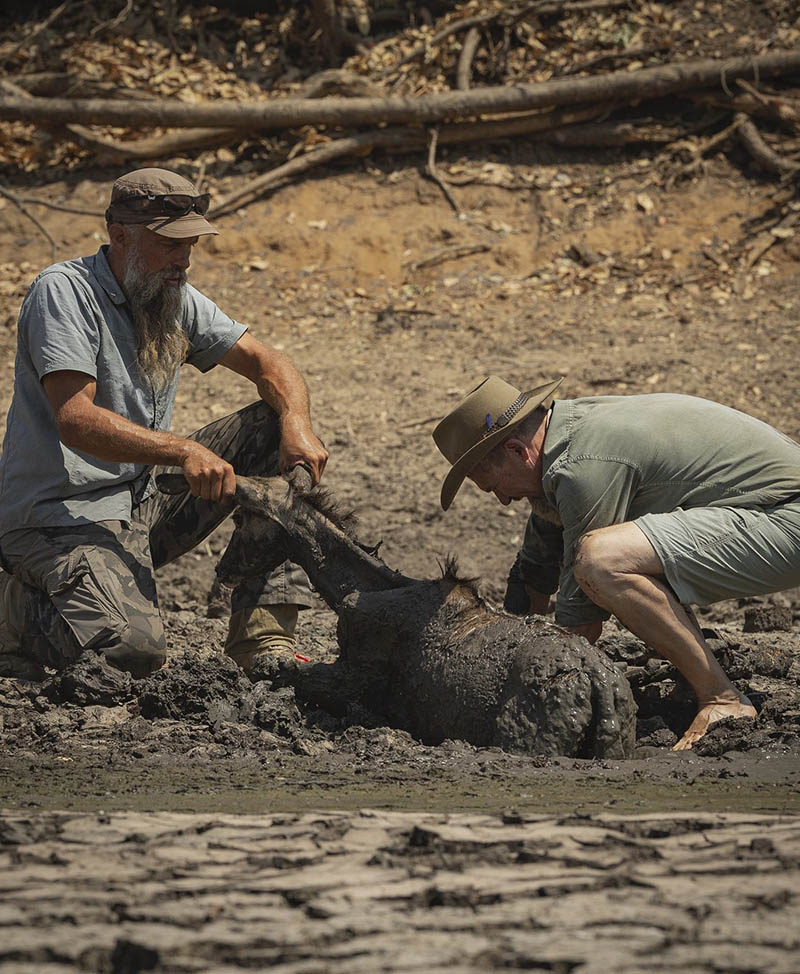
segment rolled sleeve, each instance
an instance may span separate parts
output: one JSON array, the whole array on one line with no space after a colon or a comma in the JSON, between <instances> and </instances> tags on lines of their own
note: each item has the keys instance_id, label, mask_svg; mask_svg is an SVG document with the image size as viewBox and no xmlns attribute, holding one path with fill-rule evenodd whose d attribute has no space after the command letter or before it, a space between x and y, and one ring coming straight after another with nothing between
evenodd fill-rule
<instances>
[{"instance_id":1,"label":"rolled sleeve","mask_svg":"<svg viewBox=\"0 0 800 974\"><path fill-rule=\"evenodd\" d=\"M39 379L53 372L65 370L83 372L97 379L97 359L100 347L100 326L98 322L98 310L89 291L79 282L65 274L49 273L33 284L24 302L19 319L19 333Z\"/></svg>"},{"instance_id":2,"label":"rolled sleeve","mask_svg":"<svg viewBox=\"0 0 800 974\"><path fill-rule=\"evenodd\" d=\"M590 600L578 585L573 572L575 549L580 538L589 531L626 521L630 516L630 507L641 479L640 470L636 464L626 460L587 457L571 461L566 469L556 478L555 496L564 527L563 533L564 557L556 602L556 620L560 625L575 626L609 618L609 614Z\"/></svg>"},{"instance_id":3,"label":"rolled sleeve","mask_svg":"<svg viewBox=\"0 0 800 974\"><path fill-rule=\"evenodd\" d=\"M206 372L213 368L236 343L247 330L246 326L234 320L220 310L215 303L191 286L187 285L184 309L185 324L191 345L191 349L186 361L201 372Z\"/></svg>"}]
</instances>

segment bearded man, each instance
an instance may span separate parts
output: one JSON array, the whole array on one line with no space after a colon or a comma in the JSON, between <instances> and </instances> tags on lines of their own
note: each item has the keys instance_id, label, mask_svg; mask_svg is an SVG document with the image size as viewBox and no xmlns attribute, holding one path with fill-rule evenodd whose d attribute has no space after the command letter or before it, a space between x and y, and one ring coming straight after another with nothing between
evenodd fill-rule
<instances>
[{"instance_id":1,"label":"bearded man","mask_svg":"<svg viewBox=\"0 0 800 974\"><path fill-rule=\"evenodd\" d=\"M20 310L14 391L0 465L0 673L22 665L29 674L43 676L42 664L60 669L89 650L100 650L112 664L140 678L164 664L166 645L153 571L194 547L231 512L237 474L266 475L304 465L318 483L329 455L311 428L308 390L299 372L282 353L258 341L185 280L192 250L200 236L219 232L204 218L210 200L179 174L143 168L115 181L106 218L110 242L93 256L51 265L35 279ZM226 651L247 670L264 653L293 653L297 608L310 605L308 582L298 567L285 564L265 578L253 578L234 590ZM203 373L220 364L251 380L261 399L185 438L168 432L176 394L179 368L186 362ZM155 465L181 468L189 491L168 497L155 490L152 472Z\"/></svg>"},{"instance_id":2,"label":"bearded man","mask_svg":"<svg viewBox=\"0 0 800 974\"><path fill-rule=\"evenodd\" d=\"M505 505L525 499L532 507L523 544L510 575L504 607L519 614L547 612L550 595L556 592L555 619L565 628L595 642L610 614L678 668L696 693L699 711L675 749L689 749L718 720L756 716L751 700L739 692L719 666L690 607L800 587L800 445L764 422L713 401L677 394L591 397L561 400L553 398L563 379L555 379L525 393L494 375L471 391L439 424L432 435L440 451L452 465L443 482L440 502L446 511L466 478Z\"/></svg>"}]
</instances>

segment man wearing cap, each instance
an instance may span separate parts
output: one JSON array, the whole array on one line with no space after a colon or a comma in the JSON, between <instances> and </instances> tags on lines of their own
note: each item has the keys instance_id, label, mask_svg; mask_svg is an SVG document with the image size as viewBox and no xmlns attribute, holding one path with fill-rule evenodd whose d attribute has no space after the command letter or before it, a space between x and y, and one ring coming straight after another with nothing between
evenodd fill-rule
<instances>
[{"instance_id":1,"label":"man wearing cap","mask_svg":"<svg viewBox=\"0 0 800 974\"><path fill-rule=\"evenodd\" d=\"M192 250L200 236L219 232L204 218L210 200L179 174L159 169L142 169L116 180L106 218L110 243L91 256L56 264L41 272L30 288L20 311L14 391L0 463L0 664L22 665L41 676L41 663L60 669L89 649L99 650L116 666L140 677L163 665L166 646L152 571L194 547L229 514L234 502L235 474L274 474L303 464L318 483L328 454L312 430L307 387L287 357L258 341L185 280ZM292 650L297 606L310 605L307 581L298 568L285 563L267 578L253 578L234 591L227 652L247 670L264 651ZM252 381L261 399L185 438L168 433L180 367L185 361L204 373L219 363ZM155 464L182 469L189 491L169 498L155 490L151 473Z\"/></svg>"},{"instance_id":2,"label":"man wearing cap","mask_svg":"<svg viewBox=\"0 0 800 974\"><path fill-rule=\"evenodd\" d=\"M447 510L466 476L505 505L515 500L529 500L532 510L521 549L510 575L505 604L510 611L544 613L554 591L556 622L594 642L600 636L603 621L612 615L678 668L696 692L699 712L675 749L689 749L715 722L728 717L752 717L757 713L748 699L737 691L713 656L689 606L800 587L800 445L763 422L723 405L690 396L665 394L553 400L561 378L524 392L492 375L473 390L439 423L432 436L451 466L441 489L441 506Z\"/></svg>"}]
</instances>

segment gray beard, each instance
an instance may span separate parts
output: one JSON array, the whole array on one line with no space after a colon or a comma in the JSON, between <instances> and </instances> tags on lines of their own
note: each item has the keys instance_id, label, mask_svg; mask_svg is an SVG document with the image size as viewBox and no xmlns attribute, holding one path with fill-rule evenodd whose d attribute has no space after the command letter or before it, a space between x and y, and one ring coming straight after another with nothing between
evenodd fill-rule
<instances>
[{"instance_id":1,"label":"gray beard","mask_svg":"<svg viewBox=\"0 0 800 974\"><path fill-rule=\"evenodd\" d=\"M141 376L149 380L155 389L161 390L167 387L184 361L190 344L180 324L186 284L185 273L180 287L167 286L163 283L167 276L174 276L174 271L170 269L154 274L145 274L137 254L133 253L126 269L123 283L137 338L137 360Z\"/></svg>"}]
</instances>

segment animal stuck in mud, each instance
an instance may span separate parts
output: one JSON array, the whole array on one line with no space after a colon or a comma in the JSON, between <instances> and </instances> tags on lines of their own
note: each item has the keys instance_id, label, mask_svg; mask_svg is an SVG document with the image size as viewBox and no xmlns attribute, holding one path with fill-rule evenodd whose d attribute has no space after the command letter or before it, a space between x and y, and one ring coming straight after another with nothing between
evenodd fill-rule
<instances>
[{"instance_id":1,"label":"animal stuck in mud","mask_svg":"<svg viewBox=\"0 0 800 974\"><path fill-rule=\"evenodd\" d=\"M340 715L354 700L429 745L451 738L523 753L585 757L627 757L634 751L636 708L628 681L603 653L585 640L539 618L519 618L493 609L478 595L473 583L458 577L453 561L446 564L441 577L431 580L414 579L392 570L356 539L351 527L337 517L327 492L294 490L280 477L259 479L238 477L236 528L216 571L221 582L230 585L254 573L267 571L287 558L303 567L320 595L338 615L339 658L333 665L319 664L285 668L281 678L293 685L298 698ZM162 488L176 489L176 481L160 477Z\"/></svg>"}]
</instances>

